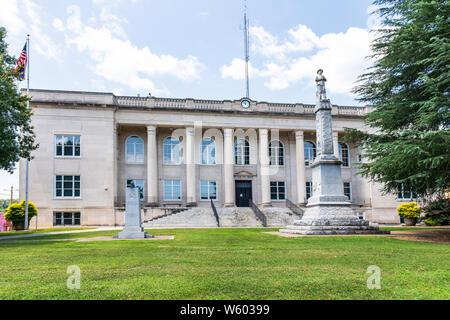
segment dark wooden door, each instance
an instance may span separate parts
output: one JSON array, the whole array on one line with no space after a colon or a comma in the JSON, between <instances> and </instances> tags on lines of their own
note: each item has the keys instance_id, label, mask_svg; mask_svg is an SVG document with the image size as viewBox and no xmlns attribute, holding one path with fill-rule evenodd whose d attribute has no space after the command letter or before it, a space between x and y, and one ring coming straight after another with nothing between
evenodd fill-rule
<instances>
[{"instance_id":1,"label":"dark wooden door","mask_svg":"<svg viewBox=\"0 0 450 320\"><path fill-rule=\"evenodd\" d=\"M252 197L252 182L250 181L235 181L236 204L237 207L248 207L250 206L249 202Z\"/></svg>"}]
</instances>

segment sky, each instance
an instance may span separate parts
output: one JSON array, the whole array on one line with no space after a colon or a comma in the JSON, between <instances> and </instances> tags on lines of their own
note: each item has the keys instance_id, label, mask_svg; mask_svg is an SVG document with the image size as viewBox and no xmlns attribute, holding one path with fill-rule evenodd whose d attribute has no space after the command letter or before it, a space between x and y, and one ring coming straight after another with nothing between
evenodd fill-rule
<instances>
[{"instance_id":1,"label":"sky","mask_svg":"<svg viewBox=\"0 0 450 320\"><path fill-rule=\"evenodd\" d=\"M243 14L245 0L81 0L1 0L0 25L7 28L8 53L18 57L25 43L26 35L30 33L30 89L74 90L108 92L120 95L132 95L203 99L239 99L245 96L245 86ZM285 103L314 103L315 93L314 79L318 68L322 68L327 79L327 93L333 104L346 105L359 105L351 91L357 78L372 63L367 57L370 53L370 44L374 36L370 31L379 24L378 19L370 14L374 9L370 0L323 0L319 1L301 0L246 0L250 29L250 98L254 100ZM0 170L0 198L8 198L10 187L18 188L18 168L13 175ZM22 88L26 85L24 80L18 86Z\"/></svg>"}]
</instances>

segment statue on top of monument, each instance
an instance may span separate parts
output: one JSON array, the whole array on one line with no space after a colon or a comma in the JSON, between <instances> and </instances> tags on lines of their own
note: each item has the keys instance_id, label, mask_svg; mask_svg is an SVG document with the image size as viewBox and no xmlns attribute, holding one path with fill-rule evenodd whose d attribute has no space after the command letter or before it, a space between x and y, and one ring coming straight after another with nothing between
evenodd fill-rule
<instances>
[{"instance_id":1,"label":"statue on top of monument","mask_svg":"<svg viewBox=\"0 0 450 320\"><path fill-rule=\"evenodd\" d=\"M326 94L325 83L327 81L325 77L323 75L323 71L324 70L320 69L317 71L317 75L315 80L316 82L317 88L316 97L318 102L325 100L327 100Z\"/></svg>"}]
</instances>

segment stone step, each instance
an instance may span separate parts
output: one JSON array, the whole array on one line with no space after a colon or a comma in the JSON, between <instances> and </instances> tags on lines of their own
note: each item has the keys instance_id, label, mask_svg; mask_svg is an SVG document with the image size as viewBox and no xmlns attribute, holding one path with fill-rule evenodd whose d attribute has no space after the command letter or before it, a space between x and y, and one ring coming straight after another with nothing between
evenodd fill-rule
<instances>
[{"instance_id":1,"label":"stone step","mask_svg":"<svg viewBox=\"0 0 450 320\"><path fill-rule=\"evenodd\" d=\"M143 223L143 227L147 228L156 227L165 227L169 228L176 227L178 228L183 227L217 227L217 222L211 208L204 208L196 207L188 210L161 217L147 222Z\"/></svg>"},{"instance_id":2,"label":"stone step","mask_svg":"<svg viewBox=\"0 0 450 320\"><path fill-rule=\"evenodd\" d=\"M225 208L217 208L219 219L220 227L262 227L262 223L255 215L251 208L241 207L229 207Z\"/></svg>"}]
</instances>

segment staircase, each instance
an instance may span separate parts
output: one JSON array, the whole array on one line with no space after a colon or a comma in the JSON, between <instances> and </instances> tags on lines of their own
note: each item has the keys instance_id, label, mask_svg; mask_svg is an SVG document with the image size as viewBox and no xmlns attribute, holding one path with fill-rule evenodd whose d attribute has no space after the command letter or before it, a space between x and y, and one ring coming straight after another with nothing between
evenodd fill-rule
<instances>
[{"instance_id":1,"label":"staircase","mask_svg":"<svg viewBox=\"0 0 450 320\"><path fill-rule=\"evenodd\" d=\"M235 207L217 208L217 216L219 220L219 226L212 208L208 207L195 207L179 212L171 212L170 214L158 217L143 223L143 228L152 228L156 227L161 228L196 228L223 227L227 228L236 227L259 228L263 226L262 220L258 218L250 207ZM281 227L292 224L297 220L301 218L288 208L274 207L265 207L260 210L266 219L267 227Z\"/></svg>"},{"instance_id":2,"label":"staircase","mask_svg":"<svg viewBox=\"0 0 450 320\"><path fill-rule=\"evenodd\" d=\"M263 227L262 223L256 216L251 208L245 207L228 207L226 208L219 208L218 212L220 227Z\"/></svg>"},{"instance_id":3,"label":"staircase","mask_svg":"<svg viewBox=\"0 0 450 320\"><path fill-rule=\"evenodd\" d=\"M144 228L160 227L175 228L180 228L184 227L188 228L199 227L217 227L217 221L215 217L211 208L205 208L195 207L188 210L182 211L168 215L163 216L147 221L142 224Z\"/></svg>"}]
</instances>

